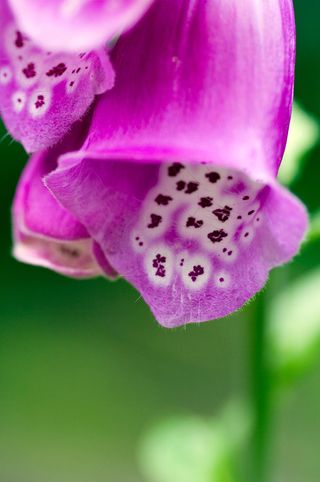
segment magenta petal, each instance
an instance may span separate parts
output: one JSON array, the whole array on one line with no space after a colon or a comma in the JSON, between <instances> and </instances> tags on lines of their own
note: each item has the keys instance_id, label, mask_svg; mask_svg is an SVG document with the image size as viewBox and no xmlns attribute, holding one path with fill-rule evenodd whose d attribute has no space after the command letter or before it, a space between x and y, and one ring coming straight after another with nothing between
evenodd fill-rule
<instances>
[{"instance_id":1,"label":"magenta petal","mask_svg":"<svg viewBox=\"0 0 320 482\"><path fill-rule=\"evenodd\" d=\"M99 99L86 148L106 158L117 156L138 161L168 159L175 156L196 161L233 162L235 167L273 175L277 172L284 150L291 111L295 54L295 30L292 0L257 1L253 0L199 0L188 2L181 0L158 0L151 8L140 23L130 32L119 40L111 55L117 74L117 81L114 89Z\"/></svg>"},{"instance_id":2,"label":"magenta petal","mask_svg":"<svg viewBox=\"0 0 320 482\"><path fill-rule=\"evenodd\" d=\"M65 275L80 278L94 277L102 274L102 271L112 279L116 273L104 257L103 270L100 266L101 254L98 259L95 253L95 244L85 228L76 218L60 205L45 186L43 182L43 177L56 168L58 155L61 151L61 145L58 150L52 149L32 156L25 169L18 186L14 202L13 213L14 237L14 254L16 258L27 263L47 267Z\"/></svg>"},{"instance_id":3,"label":"magenta petal","mask_svg":"<svg viewBox=\"0 0 320 482\"><path fill-rule=\"evenodd\" d=\"M275 178L284 150L290 118L294 75L295 39L292 0L271 0L263 3L252 0L197 0L193 2L158 0L135 30L120 39L112 54L117 76L116 87L99 100L87 139L81 151L60 158L58 169L46 178L47 185L62 205L75 215L86 228L113 266L139 290L160 323L169 327L221 317L236 310L260 290L266 281L270 269L287 261L297 252L307 226L306 211L297 199L278 185Z\"/></svg>"},{"instance_id":4,"label":"magenta petal","mask_svg":"<svg viewBox=\"0 0 320 482\"><path fill-rule=\"evenodd\" d=\"M108 162L87 158L79 162L71 156L63 160L62 167L46 178L46 183L61 203L83 223L117 271L138 289L161 324L171 327L191 322L199 322L224 316L239 308L264 286L269 270L289 260L298 250L306 228L307 220L304 208L295 197L281 187L271 178L263 180L247 176L239 171L211 164L195 165L176 160L170 164L151 163L143 165L120 161Z\"/></svg>"},{"instance_id":5,"label":"magenta petal","mask_svg":"<svg viewBox=\"0 0 320 482\"><path fill-rule=\"evenodd\" d=\"M32 152L45 148L57 142L70 128L72 124L83 116L93 101L96 95L100 94L111 88L114 82L114 73L107 52L103 49L97 51L79 54L67 54L53 53L41 50L16 26L10 13L5 4L0 6L0 109L1 115L9 131L14 138L22 143L27 151Z\"/></svg>"},{"instance_id":6,"label":"magenta petal","mask_svg":"<svg viewBox=\"0 0 320 482\"><path fill-rule=\"evenodd\" d=\"M102 46L116 35L129 28L142 16L153 0L44 0L8 0L23 30L35 40L37 44L46 49L57 51L64 51L77 52Z\"/></svg>"}]
</instances>

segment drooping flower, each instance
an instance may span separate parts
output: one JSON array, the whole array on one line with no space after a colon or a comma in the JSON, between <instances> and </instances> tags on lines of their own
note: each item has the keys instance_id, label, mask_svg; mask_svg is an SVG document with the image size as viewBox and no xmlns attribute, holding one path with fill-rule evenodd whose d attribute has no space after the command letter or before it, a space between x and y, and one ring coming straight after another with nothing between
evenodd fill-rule
<instances>
[{"instance_id":1,"label":"drooping flower","mask_svg":"<svg viewBox=\"0 0 320 482\"><path fill-rule=\"evenodd\" d=\"M292 0L273 0L258 3L254 0L208 0L184 1L158 0L137 27L119 41L113 53L113 61L117 74L117 85L98 102L87 139L81 150L61 156L58 169L46 178L46 184L62 205L84 225L115 269L139 290L160 323L169 327L221 317L239 308L265 284L270 269L288 261L297 251L305 232L307 221L305 210L299 201L277 183L276 176L284 151L291 111L294 75L295 39Z\"/></svg>"},{"instance_id":2,"label":"drooping flower","mask_svg":"<svg viewBox=\"0 0 320 482\"><path fill-rule=\"evenodd\" d=\"M29 161L20 180L15 197L13 209L13 229L14 243L13 254L19 260L31 264L46 267L65 275L77 278L89 278L105 274L108 277L113 278L117 275L106 259L98 245L92 239L83 225L70 213L60 205L43 184L43 177L56 168L58 156L63 152L64 144L63 143L57 147L33 155ZM78 146L81 135L82 125L77 125L65 140L69 148Z\"/></svg>"},{"instance_id":3,"label":"drooping flower","mask_svg":"<svg viewBox=\"0 0 320 482\"><path fill-rule=\"evenodd\" d=\"M40 45L45 49L56 51L80 52L84 50L90 50L100 47L105 43L129 28L142 16L153 0L33 0L8 0L22 29Z\"/></svg>"},{"instance_id":4,"label":"drooping flower","mask_svg":"<svg viewBox=\"0 0 320 482\"><path fill-rule=\"evenodd\" d=\"M72 124L83 116L93 101L96 95L100 94L113 87L114 81L114 72L108 57L108 52L104 48L79 54L54 53L40 49L33 42L17 25L5 1L0 3L0 110L2 118L12 136L23 144L27 151L32 152L45 148L57 142L70 128Z\"/></svg>"}]
</instances>

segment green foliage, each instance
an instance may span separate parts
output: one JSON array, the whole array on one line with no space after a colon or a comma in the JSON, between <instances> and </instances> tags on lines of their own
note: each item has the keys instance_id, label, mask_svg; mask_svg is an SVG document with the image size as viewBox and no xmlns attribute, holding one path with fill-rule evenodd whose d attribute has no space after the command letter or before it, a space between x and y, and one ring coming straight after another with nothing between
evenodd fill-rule
<instances>
[{"instance_id":1,"label":"green foliage","mask_svg":"<svg viewBox=\"0 0 320 482\"><path fill-rule=\"evenodd\" d=\"M292 183L299 175L303 167L303 161L306 154L316 143L319 138L320 131L319 126L313 117L306 112L296 103L293 105L293 111L285 154L279 173L280 181L288 185Z\"/></svg>"},{"instance_id":2,"label":"green foliage","mask_svg":"<svg viewBox=\"0 0 320 482\"><path fill-rule=\"evenodd\" d=\"M158 424L145 435L140 452L140 462L141 468L148 482L234 482L238 481L236 460L238 451L243 445L249 433L251 424L249 413L243 404L233 402L226 406L220 415L212 419L207 419L196 416L180 416L172 417Z\"/></svg>"},{"instance_id":3,"label":"green foliage","mask_svg":"<svg viewBox=\"0 0 320 482\"><path fill-rule=\"evenodd\" d=\"M281 292L273 302L269 310L270 363L276 376L280 378L283 383L288 384L305 373L306 369L310 367L318 355L318 351L320 347L320 267L301 277Z\"/></svg>"}]
</instances>

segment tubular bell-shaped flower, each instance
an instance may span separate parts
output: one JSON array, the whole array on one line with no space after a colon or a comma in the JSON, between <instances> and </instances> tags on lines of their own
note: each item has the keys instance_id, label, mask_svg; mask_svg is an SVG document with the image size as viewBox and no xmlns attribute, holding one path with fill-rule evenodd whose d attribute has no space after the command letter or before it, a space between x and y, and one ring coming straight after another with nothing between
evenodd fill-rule
<instances>
[{"instance_id":1,"label":"tubular bell-shaped flower","mask_svg":"<svg viewBox=\"0 0 320 482\"><path fill-rule=\"evenodd\" d=\"M120 40L113 52L113 61L117 74L117 85L98 102L87 139L81 150L61 157L58 169L46 178L46 184L62 205L82 223L118 272L125 277L139 290L160 323L169 327L221 317L239 308L265 284L270 269L287 261L296 253L305 231L307 222L305 210L298 200L276 182L276 176L284 151L291 111L294 75L295 37L292 0L207 0L185 1L157 0L141 23Z\"/></svg>"},{"instance_id":2,"label":"tubular bell-shaped flower","mask_svg":"<svg viewBox=\"0 0 320 482\"><path fill-rule=\"evenodd\" d=\"M115 272L106 259L98 246L92 239L83 225L71 214L60 205L43 184L43 178L56 168L58 155L63 151L64 143L58 147L33 155L29 161L20 180L15 197L13 209L13 229L14 243L13 254L18 260L28 263L49 268L62 274L77 278L86 278L98 276L104 274L111 278L115 278ZM77 125L65 141L69 147L78 145L82 126Z\"/></svg>"},{"instance_id":3,"label":"tubular bell-shaped flower","mask_svg":"<svg viewBox=\"0 0 320 482\"><path fill-rule=\"evenodd\" d=\"M58 141L70 128L72 124L83 116L93 101L96 95L100 94L113 87L114 79L114 72L109 60L108 53L104 48L94 51L78 54L54 53L42 50L35 45L31 39L24 34L17 25L7 5L5 0L2 0L0 6L0 113L9 131L16 140L21 141L27 151L32 152L48 147Z\"/></svg>"},{"instance_id":4,"label":"tubular bell-shaped flower","mask_svg":"<svg viewBox=\"0 0 320 482\"><path fill-rule=\"evenodd\" d=\"M23 30L41 46L45 49L56 51L80 52L84 50L97 48L129 28L142 16L153 0L31 0L8 0Z\"/></svg>"}]
</instances>

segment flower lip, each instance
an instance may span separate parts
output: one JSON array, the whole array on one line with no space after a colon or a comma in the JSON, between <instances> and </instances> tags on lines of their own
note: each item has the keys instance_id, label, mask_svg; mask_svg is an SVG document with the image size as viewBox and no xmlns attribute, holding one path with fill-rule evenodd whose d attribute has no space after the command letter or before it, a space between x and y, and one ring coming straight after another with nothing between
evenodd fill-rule
<instances>
[{"instance_id":1,"label":"flower lip","mask_svg":"<svg viewBox=\"0 0 320 482\"><path fill-rule=\"evenodd\" d=\"M75 125L62 143L52 149L35 154L30 158L23 172L16 191L13 207L13 231L14 245L13 254L18 260L31 264L46 267L65 275L77 278L86 278L104 275L114 279L116 273L101 253L98 260L96 246L85 227L70 213L60 205L43 184L43 177L56 168L59 154L65 151L66 147L75 148L81 143L81 139L86 133L87 125L85 121Z\"/></svg>"},{"instance_id":2,"label":"flower lip","mask_svg":"<svg viewBox=\"0 0 320 482\"><path fill-rule=\"evenodd\" d=\"M47 238L36 233L32 233L25 229L21 229L16 235L13 251L13 256L19 261L36 266L48 268L63 275L78 278L90 278L103 275L103 272L92 254L92 241L90 238L71 241L67 240L63 241L47 237Z\"/></svg>"},{"instance_id":3,"label":"flower lip","mask_svg":"<svg viewBox=\"0 0 320 482\"><path fill-rule=\"evenodd\" d=\"M87 113L95 97L112 88L114 84L114 72L108 56L108 52L104 49L78 54L55 53L42 50L27 36L21 31L4 2L0 7L0 108L3 119L10 133L16 140L20 141L28 152L35 152L48 147L59 141L70 129L73 124Z\"/></svg>"},{"instance_id":4,"label":"flower lip","mask_svg":"<svg viewBox=\"0 0 320 482\"><path fill-rule=\"evenodd\" d=\"M136 163L125 161L100 159L97 153L84 158L82 152L82 159L71 159L69 169L66 155L60 163L61 167L46 178L46 183L62 205L80 219L118 272L127 279L139 290L160 323L168 327L222 317L239 308L265 284L270 269L289 260L297 251L306 228L307 221L305 211L301 204L270 176L268 184L249 177L238 169L219 167L215 164L185 163L182 158L172 159L170 163ZM176 185L183 180L184 186Z\"/></svg>"}]
</instances>

